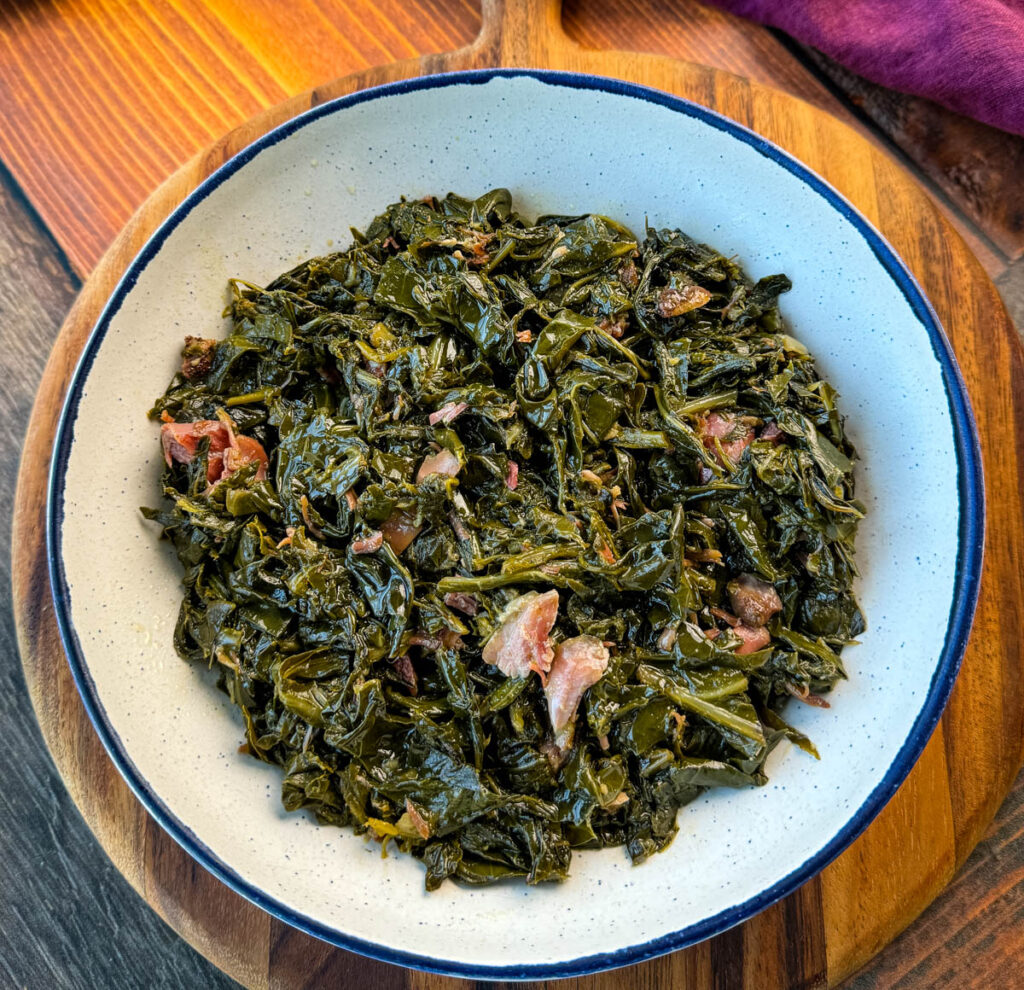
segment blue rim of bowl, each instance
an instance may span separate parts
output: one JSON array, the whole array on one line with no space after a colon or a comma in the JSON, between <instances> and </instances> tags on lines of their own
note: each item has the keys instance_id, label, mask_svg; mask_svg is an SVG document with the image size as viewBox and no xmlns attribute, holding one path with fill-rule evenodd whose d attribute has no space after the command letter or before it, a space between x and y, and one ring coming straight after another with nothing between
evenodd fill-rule
<instances>
[{"instance_id":1,"label":"blue rim of bowl","mask_svg":"<svg viewBox=\"0 0 1024 990\"><path fill-rule=\"evenodd\" d=\"M634 964L699 942L734 927L792 892L830 863L868 826L900 786L924 748L949 698L967 642L978 596L983 551L985 502L979 442L969 398L949 343L937 317L915 279L884 238L836 190L785 151L741 125L698 104L658 90L606 77L533 69L483 69L418 77L363 90L320 105L283 123L235 155L192 191L151 236L120 280L92 332L76 368L61 415L52 455L47 504L47 547L50 582L61 639L86 711L114 764L152 817L196 860L230 888L276 918L329 943L389 963L447 975L490 980L538 980L571 977ZM944 644L922 708L898 754L871 794L829 842L784 878L740 904L674 932L626 948L548 964L500 965L463 963L407 952L347 935L299 913L260 891L223 862L174 816L134 766L100 702L70 616L70 595L62 558L63 491L78 407L90 368L112 320L148 263L155 257L169 235L201 201L253 158L315 120L368 101L453 85L482 85L496 78L527 77L549 86L604 92L657 104L705 123L734 137L796 176L830 204L859 233L900 290L926 331L941 369L951 416L958 464L959 538L953 597Z\"/></svg>"}]
</instances>

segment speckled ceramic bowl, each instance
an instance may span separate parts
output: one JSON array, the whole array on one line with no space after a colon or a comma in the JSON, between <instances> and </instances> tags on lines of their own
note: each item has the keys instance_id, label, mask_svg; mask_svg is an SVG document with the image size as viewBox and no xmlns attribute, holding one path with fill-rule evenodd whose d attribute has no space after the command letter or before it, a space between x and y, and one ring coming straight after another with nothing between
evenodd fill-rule
<instances>
[{"instance_id":1,"label":"speckled ceramic bowl","mask_svg":"<svg viewBox=\"0 0 1024 990\"><path fill-rule=\"evenodd\" d=\"M392 962L480 978L557 977L631 963L702 939L739 922L794 889L839 853L869 822L908 773L944 706L963 651L977 593L983 512L979 454L967 398L942 330L915 282L881 237L825 183L777 148L720 116L665 94L610 80L539 72L495 71L425 78L359 93L309 111L265 136L203 183L165 222L128 270L95 329L71 387L54 454L49 513L50 560L56 608L71 666L95 726L121 772L156 819L204 866L240 893L297 927L345 947ZM681 811L678 836L667 851L634 869L621 849L577 853L567 883L533 889L518 884L423 893L423 868L409 857L380 858L378 846L280 808L278 770L238 754L241 722L205 672L176 658L171 641L180 588L177 563L137 507L158 502L161 461L156 427L144 414L173 374L184 333L219 335L229 276L262 282L309 256L348 243L350 225L362 226L399 194L476 193L507 185L525 212L598 210L641 230L646 216L656 226L678 226L737 258L756 277L784 270L795 282L782 311L840 390L852 440L861 453L857 488L869 511L858 540L859 594L870 628L843 656L851 677L835 690L829 711L794 705L789 715L822 750L820 763L784 744L772 754L766 788L710 793Z\"/></svg>"}]
</instances>

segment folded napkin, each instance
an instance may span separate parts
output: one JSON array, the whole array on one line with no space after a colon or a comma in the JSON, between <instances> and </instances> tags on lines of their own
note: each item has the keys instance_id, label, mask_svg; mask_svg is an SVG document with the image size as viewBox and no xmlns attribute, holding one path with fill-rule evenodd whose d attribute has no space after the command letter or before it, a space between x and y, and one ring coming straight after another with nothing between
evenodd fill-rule
<instances>
[{"instance_id":1,"label":"folded napkin","mask_svg":"<svg viewBox=\"0 0 1024 990\"><path fill-rule=\"evenodd\" d=\"M1014 133L1024 135L1024 0L711 0L714 4L733 13L778 28L821 51L858 74L887 87L927 97L953 110Z\"/></svg>"}]
</instances>

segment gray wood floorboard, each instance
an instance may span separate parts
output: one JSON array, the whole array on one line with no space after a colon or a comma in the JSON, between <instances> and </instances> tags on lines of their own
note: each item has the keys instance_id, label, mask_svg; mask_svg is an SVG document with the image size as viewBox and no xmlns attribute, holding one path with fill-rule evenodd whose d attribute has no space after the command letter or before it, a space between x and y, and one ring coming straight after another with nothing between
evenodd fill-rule
<instances>
[{"instance_id":1,"label":"gray wood floorboard","mask_svg":"<svg viewBox=\"0 0 1024 990\"><path fill-rule=\"evenodd\" d=\"M189 947L146 905L112 865L72 803L51 760L35 720L18 657L10 599L10 514L22 441L35 391L49 350L78 287L62 262L60 252L14 189L8 176L0 174L0 506L6 506L5 552L0 557L0 943L0 988L40 988L229 988L237 985Z\"/></svg>"}]
</instances>

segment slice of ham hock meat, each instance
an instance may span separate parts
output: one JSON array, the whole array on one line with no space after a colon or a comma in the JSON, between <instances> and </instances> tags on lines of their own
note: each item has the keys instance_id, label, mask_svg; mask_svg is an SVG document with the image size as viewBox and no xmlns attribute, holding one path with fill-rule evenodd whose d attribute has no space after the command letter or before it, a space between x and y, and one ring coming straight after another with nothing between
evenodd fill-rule
<instances>
[{"instance_id":1,"label":"slice of ham hock meat","mask_svg":"<svg viewBox=\"0 0 1024 990\"><path fill-rule=\"evenodd\" d=\"M554 654L549 641L549 635L556 619L559 603L558 592L553 589L540 594L532 590L511 601L499 616L499 625L483 649L483 661L495 665L508 677L526 677L532 669L544 677L550 668Z\"/></svg>"},{"instance_id":2,"label":"slice of ham hock meat","mask_svg":"<svg viewBox=\"0 0 1024 990\"><path fill-rule=\"evenodd\" d=\"M601 679L605 672L609 661L609 652L600 639L590 635L581 635L561 642L556 648L545 688L552 728L558 734L575 719L577 707L584 693Z\"/></svg>"},{"instance_id":3,"label":"slice of ham hock meat","mask_svg":"<svg viewBox=\"0 0 1024 990\"><path fill-rule=\"evenodd\" d=\"M254 480L261 481L267 477L268 458L261 444L252 438L237 434L225 423L218 420L200 420L188 423L165 422L161 429L161 442L165 460L168 466L175 462L187 464L192 461L203 438L208 437L210 441L207 470L207 480L211 486L235 473L244 466L255 461L260 463Z\"/></svg>"}]
</instances>

